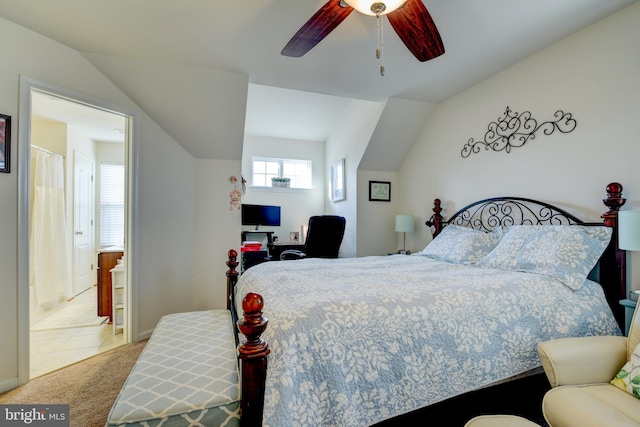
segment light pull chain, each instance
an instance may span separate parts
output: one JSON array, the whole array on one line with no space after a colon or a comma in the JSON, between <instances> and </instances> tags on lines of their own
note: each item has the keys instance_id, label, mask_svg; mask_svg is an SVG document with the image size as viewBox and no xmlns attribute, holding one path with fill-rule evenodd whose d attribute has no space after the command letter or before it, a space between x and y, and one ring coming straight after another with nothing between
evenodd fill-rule
<instances>
[{"instance_id":1,"label":"light pull chain","mask_svg":"<svg viewBox=\"0 0 640 427\"><path fill-rule=\"evenodd\" d=\"M384 64L383 49L384 49L383 32L384 23L383 22L382 15L378 12L376 15L377 20L378 46L376 50L376 58L381 60L380 73L381 76L384 76L385 72Z\"/></svg>"},{"instance_id":2,"label":"light pull chain","mask_svg":"<svg viewBox=\"0 0 640 427\"><path fill-rule=\"evenodd\" d=\"M378 46L376 50L376 57L381 60L380 73L383 77L385 73L384 63L383 52L384 47L383 34L383 20L382 13L386 10L386 6L383 2L378 2L371 5L371 11L376 14L377 22Z\"/></svg>"}]
</instances>

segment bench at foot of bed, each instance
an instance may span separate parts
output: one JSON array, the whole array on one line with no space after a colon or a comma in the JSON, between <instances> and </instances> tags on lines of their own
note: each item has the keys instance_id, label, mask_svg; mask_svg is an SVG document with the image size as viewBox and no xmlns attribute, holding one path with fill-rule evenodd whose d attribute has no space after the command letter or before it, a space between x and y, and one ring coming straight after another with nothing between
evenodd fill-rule
<instances>
[{"instance_id":1,"label":"bench at foot of bed","mask_svg":"<svg viewBox=\"0 0 640 427\"><path fill-rule=\"evenodd\" d=\"M109 414L106 426L184 426L197 425L233 427L241 425L241 388L255 390L263 396L265 385L241 385L238 364L238 351L230 312L226 310L203 311L171 314L162 317L121 390ZM247 347L258 345L260 351L251 350L252 355L258 355L258 366L266 368L267 344L258 337L266 326L267 320L261 316L262 298L255 294L248 294L253 296L246 306L243 300L245 318L237 325L248 338L239 349L241 359ZM261 402L258 402L260 414L253 414L247 409L245 415L261 421ZM254 359L243 360L243 372L250 371ZM243 418L242 425L251 425Z\"/></svg>"}]
</instances>

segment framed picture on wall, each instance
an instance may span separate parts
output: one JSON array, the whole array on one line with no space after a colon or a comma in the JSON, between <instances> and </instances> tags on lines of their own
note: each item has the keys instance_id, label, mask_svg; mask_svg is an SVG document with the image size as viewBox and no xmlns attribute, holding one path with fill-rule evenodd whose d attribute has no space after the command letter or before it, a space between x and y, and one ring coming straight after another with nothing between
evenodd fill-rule
<instances>
[{"instance_id":1,"label":"framed picture on wall","mask_svg":"<svg viewBox=\"0 0 640 427\"><path fill-rule=\"evenodd\" d=\"M334 202L341 201L346 199L345 186L345 159L343 158L331 165L331 200Z\"/></svg>"},{"instance_id":2,"label":"framed picture on wall","mask_svg":"<svg viewBox=\"0 0 640 427\"><path fill-rule=\"evenodd\" d=\"M0 114L0 172L10 173L10 155L11 137L10 133L11 129L11 117L6 115Z\"/></svg>"},{"instance_id":3,"label":"framed picture on wall","mask_svg":"<svg viewBox=\"0 0 640 427\"><path fill-rule=\"evenodd\" d=\"M391 198L391 183L384 181L369 181L369 201L383 201L390 202Z\"/></svg>"}]
</instances>

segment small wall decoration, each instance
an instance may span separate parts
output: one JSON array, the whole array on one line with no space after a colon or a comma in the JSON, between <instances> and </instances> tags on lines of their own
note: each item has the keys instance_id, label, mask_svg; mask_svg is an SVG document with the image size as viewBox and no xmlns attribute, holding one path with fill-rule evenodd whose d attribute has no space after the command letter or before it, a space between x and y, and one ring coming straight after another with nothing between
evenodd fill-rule
<instances>
[{"instance_id":1,"label":"small wall decoration","mask_svg":"<svg viewBox=\"0 0 640 427\"><path fill-rule=\"evenodd\" d=\"M345 159L343 158L331 165L331 199L333 202L345 200L346 199L345 186Z\"/></svg>"},{"instance_id":2,"label":"small wall decoration","mask_svg":"<svg viewBox=\"0 0 640 427\"><path fill-rule=\"evenodd\" d=\"M0 172L9 173L10 171L10 157L11 135L11 117L6 115L0 114Z\"/></svg>"},{"instance_id":3,"label":"small wall decoration","mask_svg":"<svg viewBox=\"0 0 640 427\"><path fill-rule=\"evenodd\" d=\"M294 242L295 243L299 242L299 232L290 232L290 242Z\"/></svg>"},{"instance_id":4,"label":"small wall decoration","mask_svg":"<svg viewBox=\"0 0 640 427\"><path fill-rule=\"evenodd\" d=\"M572 131L576 128L577 124L576 120L572 118L572 114L566 113L561 110L556 111L554 115L554 120L544 122L539 125L536 119L532 118L530 112L526 111L520 114L512 111L507 105L504 117L499 118L498 122L491 122L488 126L488 130L485 134L483 140L476 141L472 138L465 144L461 152L462 158L467 158L473 153L477 153L484 147L485 150L502 151L509 153L513 147L522 147L527 141L535 139L537 133L540 129L546 135L550 135L557 130L563 133L568 133Z\"/></svg>"},{"instance_id":5,"label":"small wall decoration","mask_svg":"<svg viewBox=\"0 0 640 427\"><path fill-rule=\"evenodd\" d=\"M369 181L369 201L383 201L390 202L391 198L391 183L384 181Z\"/></svg>"},{"instance_id":6,"label":"small wall decoration","mask_svg":"<svg viewBox=\"0 0 640 427\"><path fill-rule=\"evenodd\" d=\"M241 197L240 192L236 189L234 188L230 193L230 203L229 210L240 210L241 208Z\"/></svg>"},{"instance_id":7,"label":"small wall decoration","mask_svg":"<svg viewBox=\"0 0 640 427\"><path fill-rule=\"evenodd\" d=\"M237 179L234 175L229 178L230 183L234 184L234 189L229 193L230 201L229 210L241 210L241 194L236 187ZM244 185L244 178L243 183Z\"/></svg>"}]
</instances>

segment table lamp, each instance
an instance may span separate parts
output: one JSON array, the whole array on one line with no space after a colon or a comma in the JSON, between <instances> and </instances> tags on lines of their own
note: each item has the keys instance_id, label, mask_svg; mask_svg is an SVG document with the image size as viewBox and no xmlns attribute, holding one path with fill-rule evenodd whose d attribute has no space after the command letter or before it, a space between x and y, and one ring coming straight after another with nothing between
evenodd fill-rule
<instances>
[{"instance_id":1,"label":"table lamp","mask_svg":"<svg viewBox=\"0 0 640 427\"><path fill-rule=\"evenodd\" d=\"M414 232L414 217L411 215L396 215L395 224L395 232L403 232L403 249L398 253L403 254L407 254L406 247L406 232Z\"/></svg>"},{"instance_id":2,"label":"table lamp","mask_svg":"<svg viewBox=\"0 0 640 427\"><path fill-rule=\"evenodd\" d=\"M619 211L618 216L618 240L619 248L621 249L633 251L640 251L640 211L630 211Z\"/></svg>"},{"instance_id":3,"label":"table lamp","mask_svg":"<svg viewBox=\"0 0 640 427\"><path fill-rule=\"evenodd\" d=\"M618 216L618 245L620 249L631 251L640 251L640 210L635 210L631 211L628 210L624 211L619 211ZM635 300L635 298L639 291L632 291L631 298Z\"/></svg>"}]
</instances>

